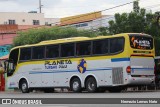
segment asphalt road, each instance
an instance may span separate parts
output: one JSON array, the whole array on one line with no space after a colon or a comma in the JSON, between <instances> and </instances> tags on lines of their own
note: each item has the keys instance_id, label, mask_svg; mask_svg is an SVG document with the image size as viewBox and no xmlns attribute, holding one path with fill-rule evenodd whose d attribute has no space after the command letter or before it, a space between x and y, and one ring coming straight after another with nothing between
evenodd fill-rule
<instances>
[{"instance_id":1,"label":"asphalt road","mask_svg":"<svg viewBox=\"0 0 160 107\"><path fill-rule=\"evenodd\" d=\"M85 92L81 93L63 92L47 93L39 92L41 91L26 93L22 93L19 91L14 91L0 92L0 98L10 98L8 97L17 98L160 98L160 90L156 91L130 91L118 93L110 93L106 91L105 93L89 93Z\"/></svg>"},{"instance_id":2,"label":"asphalt road","mask_svg":"<svg viewBox=\"0 0 160 107\"><path fill-rule=\"evenodd\" d=\"M9 91L7 92L0 92L0 98L123 98L121 99L126 98L158 98L160 101L160 91L130 91L118 93L111 93L107 92L103 93L81 93L63 92L49 93L37 92L33 92L25 94L24 94L20 92ZM136 107L134 106L140 107L138 106L145 107L159 107L160 105L160 104L48 104L46 105L30 105L28 106L43 107L83 107L81 106L86 107ZM22 107L22 105L12 105L12 107ZM0 105L0 107L11 107L8 105ZM24 107L29 105L23 105Z\"/></svg>"}]
</instances>

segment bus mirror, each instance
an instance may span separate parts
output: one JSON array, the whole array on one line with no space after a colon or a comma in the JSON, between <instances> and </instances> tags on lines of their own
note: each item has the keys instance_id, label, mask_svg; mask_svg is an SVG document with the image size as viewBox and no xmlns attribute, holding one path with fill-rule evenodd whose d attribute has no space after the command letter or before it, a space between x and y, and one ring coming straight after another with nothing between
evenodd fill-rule
<instances>
[{"instance_id":1,"label":"bus mirror","mask_svg":"<svg viewBox=\"0 0 160 107\"><path fill-rule=\"evenodd\" d=\"M3 73L6 73L7 69L8 61L7 59L4 63L4 68L5 72Z\"/></svg>"}]
</instances>

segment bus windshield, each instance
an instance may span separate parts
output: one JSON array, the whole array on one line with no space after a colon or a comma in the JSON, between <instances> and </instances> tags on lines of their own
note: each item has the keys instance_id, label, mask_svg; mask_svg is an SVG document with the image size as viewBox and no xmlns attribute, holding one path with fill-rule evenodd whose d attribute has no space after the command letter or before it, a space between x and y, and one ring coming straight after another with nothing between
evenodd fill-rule
<instances>
[{"instance_id":1,"label":"bus windshield","mask_svg":"<svg viewBox=\"0 0 160 107\"><path fill-rule=\"evenodd\" d=\"M131 48L137 49L141 49L148 50L153 49L153 39L154 38L145 36L137 35L131 35L129 36L130 40L130 44Z\"/></svg>"}]
</instances>

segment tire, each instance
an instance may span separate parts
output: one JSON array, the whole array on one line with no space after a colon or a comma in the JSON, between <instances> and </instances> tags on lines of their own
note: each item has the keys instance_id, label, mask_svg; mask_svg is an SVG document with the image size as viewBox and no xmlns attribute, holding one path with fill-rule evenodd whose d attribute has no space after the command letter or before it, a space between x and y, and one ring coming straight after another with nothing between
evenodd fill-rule
<instances>
[{"instance_id":1,"label":"tire","mask_svg":"<svg viewBox=\"0 0 160 107\"><path fill-rule=\"evenodd\" d=\"M91 77L87 79L86 84L86 90L90 93L96 92L97 90L97 83L95 79L96 78Z\"/></svg>"},{"instance_id":2,"label":"tire","mask_svg":"<svg viewBox=\"0 0 160 107\"><path fill-rule=\"evenodd\" d=\"M29 93L29 91L28 84L26 80L22 80L20 83L20 88L23 94L24 93Z\"/></svg>"},{"instance_id":3,"label":"tire","mask_svg":"<svg viewBox=\"0 0 160 107\"><path fill-rule=\"evenodd\" d=\"M79 78L75 78L72 80L71 81L70 87L73 92L81 92L82 89L80 79Z\"/></svg>"}]
</instances>

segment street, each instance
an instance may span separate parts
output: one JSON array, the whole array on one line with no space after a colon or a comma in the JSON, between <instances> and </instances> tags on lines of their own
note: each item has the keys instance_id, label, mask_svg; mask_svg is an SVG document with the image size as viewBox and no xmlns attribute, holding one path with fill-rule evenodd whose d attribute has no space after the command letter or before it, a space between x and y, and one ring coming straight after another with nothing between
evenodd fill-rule
<instances>
[{"instance_id":1,"label":"street","mask_svg":"<svg viewBox=\"0 0 160 107\"><path fill-rule=\"evenodd\" d=\"M17 92L12 91L4 92L0 92L0 98L11 98L9 97L14 98L160 98L160 92L159 90L157 91L130 91L118 93L111 93L107 92L103 93L85 93L87 92L80 93L64 92L47 93L39 92L34 92L26 93L24 94L19 91Z\"/></svg>"},{"instance_id":2,"label":"street","mask_svg":"<svg viewBox=\"0 0 160 107\"><path fill-rule=\"evenodd\" d=\"M14 92L15 91L10 91L6 92L0 92L0 98L23 98L21 99L30 98L123 98L121 99L126 98L160 98L160 91L130 91L118 93L111 93L107 92L103 93L81 93L63 92L48 93L38 92L33 92L25 94L22 93L18 91ZM130 107L141 106L150 107L152 105L152 107L157 107L160 105L158 104L126 104L82 104L84 105L80 104L46 104L42 105L30 105L29 106L52 107L82 107L80 106L87 107L107 107L105 106L114 107ZM12 107L16 106L16 107L20 106L18 107L23 106L21 105L13 105ZM7 107L10 105L3 105L1 106ZM28 106L28 105L22 105L24 106Z\"/></svg>"}]
</instances>

